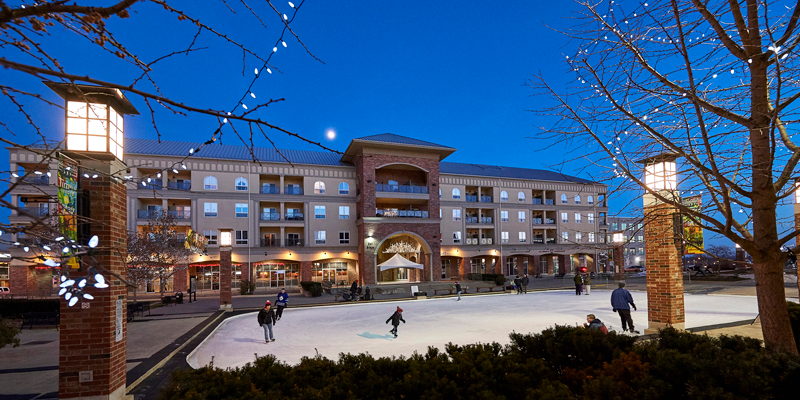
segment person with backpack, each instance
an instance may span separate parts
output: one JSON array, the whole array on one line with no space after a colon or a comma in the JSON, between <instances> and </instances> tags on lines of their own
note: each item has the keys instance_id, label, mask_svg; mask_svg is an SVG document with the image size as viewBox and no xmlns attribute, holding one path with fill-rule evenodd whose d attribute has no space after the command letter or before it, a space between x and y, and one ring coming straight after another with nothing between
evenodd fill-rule
<instances>
[{"instance_id":1,"label":"person with backpack","mask_svg":"<svg viewBox=\"0 0 800 400\"><path fill-rule=\"evenodd\" d=\"M402 316L403 310L398 306L396 310L386 321L387 325L392 320L393 329L389 331L397 338L397 331L400 321L406 323Z\"/></svg>"},{"instance_id":2,"label":"person with backpack","mask_svg":"<svg viewBox=\"0 0 800 400\"><path fill-rule=\"evenodd\" d=\"M262 309L258 314L258 322L260 326L264 329L266 343L269 343L271 341L275 341L273 334L273 327L276 323L276 317L274 312L271 308L271 302L267 301Z\"/></svg>"},{"instance_id":3,"label":"person with backpack","mask_svg":"<svg viewBox=\"0 0 800 400\"><path fill-rule=\"evenodd\" d=\"M286 293L285 288L281 288L276 301L277 311L276 315L278 320L280 320L282 316L283 311L288 305L288 293Z\"/></svg>"},{"instance_id":4,"label":"person with backpack","mask_svg":"<svg viewBox=\"0 0 800 400\"><path fill-rule=\"evenodd\" d=\"M606 334L608 333L608 329L603 322L596 318L594 314L587 314L587 323L583 323L584 327L596 330L600 330L602 332Z\"/></svg>"},{"instance_id":5,"label":"person with backpack","mask_svg":"<svg viewBox=\"0 0 800 400\"><path fill-rule=\"evenodd\" d=\"M581 276L580 273L576 273L573 280L575 285L576 296L577 295L581 295L582 293L582 287L583 281Z\"/></svg>"},{"instance_id":6,"label":"person with backpack","mask_svg":"<svg viewBox=\"0 0 800 400\"><path fill-rule=\"evenodd\" d=\"M462 290L461 286L457 280L455 283L455 289L457 294L458 300L456 301L460 301L461 299L461 294Z\"/></svg>"}]
</instances>

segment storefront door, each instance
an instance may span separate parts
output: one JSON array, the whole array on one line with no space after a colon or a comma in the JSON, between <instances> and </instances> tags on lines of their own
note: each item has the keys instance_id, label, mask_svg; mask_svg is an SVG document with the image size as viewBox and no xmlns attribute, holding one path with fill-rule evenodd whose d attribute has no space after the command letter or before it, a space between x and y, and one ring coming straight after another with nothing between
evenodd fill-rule
<instances>
[{"instance_id":1,"label":"storefront door","mask_svg":"<svg viewBox=\"0 0 800 400\"><path fill-rule=\"evenodd\" d=\"M270 273L270 277L271 287L284 287L285 285L285 270L278 270Z\"/></svg>"}]
</instances>

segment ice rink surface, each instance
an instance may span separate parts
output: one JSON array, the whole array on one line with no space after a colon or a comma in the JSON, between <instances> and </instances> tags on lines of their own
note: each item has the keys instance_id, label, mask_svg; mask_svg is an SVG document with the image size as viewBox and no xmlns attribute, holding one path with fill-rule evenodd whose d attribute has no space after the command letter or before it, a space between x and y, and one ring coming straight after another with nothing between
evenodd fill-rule
<instances>
[{"instance_id":1,"label":"ice rink surface","mask_svg":"<svg viewBox=\"0 0 800 400\"><path fill-rule=\"evenodd\" d=\"M620 319L610 306L610 291L595 291L589 296L576 296L573 291L563 290L531 293L524 295L506 294L482 296L464 296L459 303L454 298L372 303L353 303L340 306L286 309L281 320L274 327L275 342L265 344L263 329L257 324L257 312L225 319L186 360L194 368L208 364L214 357L214 366L222 368L240 366L254 360L254 355L274 354L277 359L292 364L298 363L303 356L313 356L317 353L335 360L340 353L368 353L376 357L410 355L415 351L425 352L428 346L443 348L445 343L465 344L494 341L504 344L509 342L508 334L513 331L522 333L539 332L554 325L572 325L585 323L586 314L593 313L612 330L621 330ZM758 315L756 298L751 296L685 295L686 328L753 319ZM645 292L631 292L639 311L631 311L636 329L643 333L647 326L647 297ZM384 324L398 306L402 308L406 323L399 326L397 339L390 334L391 324Z\"/></svg>"}]
</instances>

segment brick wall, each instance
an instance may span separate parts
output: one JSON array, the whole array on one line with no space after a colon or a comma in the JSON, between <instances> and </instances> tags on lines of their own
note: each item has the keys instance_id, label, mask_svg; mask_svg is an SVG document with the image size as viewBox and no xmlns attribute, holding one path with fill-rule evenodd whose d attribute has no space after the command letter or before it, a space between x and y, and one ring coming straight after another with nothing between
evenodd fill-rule
<instances>
[{"instance_id":1,"label":"brick wall","mask_svg":"<svg viewBox=\"0 0 800 400\"><path fill-rule=\"evenodd\" d=\"M670 325L682 330L685 324L681 244L681 237L674 234L673 225L673 215L679 211L669 204L659 204L645 207L645 214L650 218L645 226L648 306L649 329L646 331L651 333Z\"/></svg>"},{"instance_id":2,"label":"brick wall","mask_svg":"<svg viewBox=\"0 0 800 400\"><path fill-rule=\"evenodd\" d=\"M220 309L232 309L232 302L231 295L232 297L231 282L231 247L220 247L220 291L219 295L220 297Z\"/></svg>"},{"instance_id":3,"label":"brick wall","mask_svg":"<svg viewBox=\"0 0 800 400\"><path fill-rule=\"evenodd\" d=\"M28 296L29 290L29 285L33 287L33 267L25 265L13 265L9 267L9 288L12 295L16 298Z\"/></svg>"},{"instance_id":4,"label":"brick wall","mask_svg":"<svg viewBox=\"0 0 800 400\"><path fill-rule=\"evenodd\" d=\"M188 293L188 280L189 278L188 267L184 265L180 265L179 268L173 275L174 291L177 292L179 291L184 293Z\"/></svg>"}]
</instances>

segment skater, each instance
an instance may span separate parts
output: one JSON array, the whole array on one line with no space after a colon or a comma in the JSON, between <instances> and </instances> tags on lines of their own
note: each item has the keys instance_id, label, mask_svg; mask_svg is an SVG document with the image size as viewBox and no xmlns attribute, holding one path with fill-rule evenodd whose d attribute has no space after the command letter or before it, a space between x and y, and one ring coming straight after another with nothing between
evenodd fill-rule
<instances>
[{"instance_id":1,"label":"skater","mask_svg":"<svg viewBox=\"0 0 800 400\"><path fill-rule=\"evenodd\" d=\"M458 298L457 302L461 300L461 293L462 289L461 286L457 280L455 283L455 288Z\"/></svg>"},{"instance_id":2,"label":"skater","mask_svg":"<svg viewBox=\"0 0 800 400\"><path fill-rule=\"evenodd\" d=\"M355 280L352 284L350 288L351 296L352 299L355 300L356 293L358 288L358 280Z\"/></svg>"},{"instance_id":3,"label":"skater","mask_svg":"<svg viewBox=\"0 0 800 400\"><path fill-rule=\"evenodd\" d=\"M582 293L582 278L580 274L578 273L577 272L573 280L575 285L576 296L577 295L581 295Z\"/></svg>"},{"instance_id":4,"label":"skater","mask_svg":"<svg viewBox=\"0 0 800 400\"><path fill-rule=\"evenodd\" d=\"M406 323L402 316L403 310L398 306L396 311L386 321L387 325L392 320L393 329L389 331L397 338L397 330L400 321Z\"/></svg>"},{"instance_id":5,"label":"skater","mask_svg":"<svg viewBox=\"0 0 800 400\"><path fill-rule=\"evenodd\" d=\"M266 344L271 341L275 341L273 334L273 327L276 323L276 317L274 312L271 308L271 302L267 301L264 306L260 311L258 315L258 323L264 330Z\"/></svg>"},{"instance_id":6,"label":"skater","mask_svg":"<svg viewBox=\"0 0 800 400\"><path fill-rule=\"evenodd\" d=\"M634 303L632 296L628 290L624 289L625 285L624 281L618 284L619 287L612 292L611 299L611 304L614 312L618 312L620 316L623 332L629 331L634 334L639 334L639 331L635 330L630 312L630 306L632 306L635 311L637 309Z\"/></svg>"},{"instance_id":7,"label":"skater","mask_svg":"<svg viewBox=\"0 0 800 400\"><path fill-rule=\"evenodd\" d=\"M514 285L516 289L516 295L521 294L522 289L521 288L521 280L519 276L517 275L514 280Z\"/></svg>"},{"instance_id":8,"label":"skater","mask_svg":"<svg viewBox=\"0 0 800 400\"><path fill-rule=\"evenodd\" d=\"M280 320L282 316L283 311L288 305L288 293L286 293L285 288L281 288L276 301L277 311L276 315L278 320Z\"/></svg>"},{"instance_id":9,"label":"skater","mask_svg":"<svg viewBox=\"0 0 800 400\"><path fill-rule=\"evenodd\" d=\"M527 287L529 284L529 279L528 274L525 274L521 281L522 289L523 293L526 294L527 294Z\"/></svg>"},{"instance_id":10,"label":"skater","mask_svg":"<svg viewBox=\"0 0 800 400\"><path fill-rule=\"evenodd\" d=\"M591 279L589 275L584 273L583 278L583 288L586 295L590 295Z\"/></svg>"},{"instance_id":11,"label":"skater","mask_svg":"<svg viewBox=\"0 0 800 400\"><path fill-rule=\"evenodd\" d=\"M596 318L594 314L587 314L587 323L583 323L584 327L588 328L602 331L604 333L608 333L608 329L606 327L603 322Z\"/></svg>"}]
</instances>

